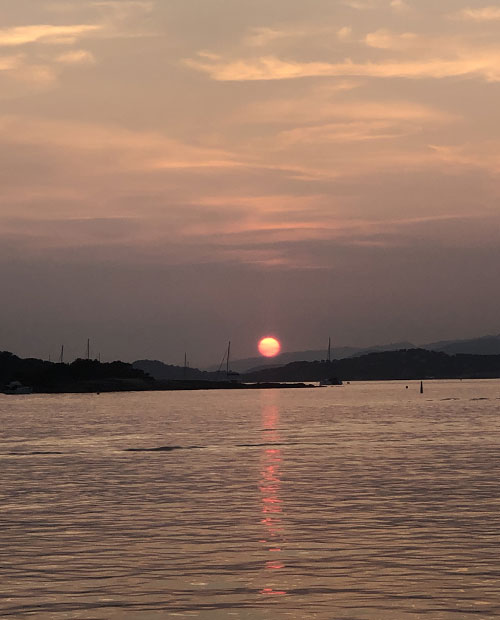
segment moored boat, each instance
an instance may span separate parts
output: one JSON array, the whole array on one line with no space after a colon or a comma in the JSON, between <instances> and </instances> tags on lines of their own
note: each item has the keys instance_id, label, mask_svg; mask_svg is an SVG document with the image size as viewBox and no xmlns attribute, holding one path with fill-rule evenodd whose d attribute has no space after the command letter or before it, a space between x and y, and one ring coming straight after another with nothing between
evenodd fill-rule
<instances>
[{"instance_id":1,"label":"moored boat","mask_svg":"<svg viewBox=\"0 0 500 620\"><path fill-rule=\"evenodd\" d=\"M331 377L333 378L325 379L320 381L320 386L342 386L344 382L340 379L336 377Z\"/></svg>"},{"instance_id":2,"label":"moored boat","mask_svg":"<svg viewBox=\"0 0 500 620\"><path fill-rule=\"evenodd\" d=\"M336 377L331 377L326 379L322 379L319 384L321 386L342 386L343 384L342 380ZM331 348L331 340L330 336L328 340L328 344L327 363L329 368L332 369Z\"/></svg>"},{"instance_id":3,"label":"moored boat","mask_svg":"<svg viewBox=\"0 0 500 620\"><path fill-rule=\"evenodd\" d=\"M239 373L231 370L230 367L230 361L231 343L229 340L228 346L220 365L218 371L219 374L225 360L226 364L225 380L233 383L237 383L241 382L241 377Z\"/></svg>"},{"instance_id":4,"label":"moored boat","mask_svg":"<svg viewBox=\"0 0 500 620\"><path fill-rule=\"evenodd\" d=\"M22 385L19 381L12 381L3 388L2 393L10 395L19 395L32 394L33 390L31 387Z\"/></svg>"}]
</instances>

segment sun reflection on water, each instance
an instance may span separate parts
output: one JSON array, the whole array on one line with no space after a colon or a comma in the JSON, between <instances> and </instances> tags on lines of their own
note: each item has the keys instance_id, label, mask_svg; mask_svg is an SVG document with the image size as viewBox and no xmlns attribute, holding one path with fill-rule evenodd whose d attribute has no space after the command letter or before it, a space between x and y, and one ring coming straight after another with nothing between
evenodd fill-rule
<instances>
[{"instance_id":1,"label":"sun reflection on water","mask_svg":"<svg viewBox=\"0 0 500 620\"><path fill-rule=\"evenodd\" d=\"M278 596L287 594L285 590L278 589L270 585L276 581L277 571L286 567L280 556L284 542L282 517L283 511L283 503L281 497L281 472L282 454L279 446L274 447L270 444L279 443L281 439L279 433L279 408L276 402L277 394L264 391L262 395L261 423L262 433L261 474L259 487L261 494L261 520L265 533L263 540L268 558L265 563L266 578L269 582L268 587L263 588L260 593L264 595Z\"/></svg>"}]
</instances>

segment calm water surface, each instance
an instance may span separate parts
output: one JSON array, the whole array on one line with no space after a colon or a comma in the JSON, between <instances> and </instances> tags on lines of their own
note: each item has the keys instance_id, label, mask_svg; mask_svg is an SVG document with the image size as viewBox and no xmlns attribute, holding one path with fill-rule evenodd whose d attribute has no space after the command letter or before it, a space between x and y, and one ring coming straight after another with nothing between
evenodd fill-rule
<instances>
[{"instance_id":1,"label":"calm water surface","mask_svg":"<svg viewBox=\"0 0 500 620\"><path fill-rule=\"evenodd\" d=\"M80 395L0 396L0 618L153 619L178 616L205 619L448 619L500 617L500 381L462 382L427 382L422 396L416 383L362 383L311 390L181 392Z\"/></svg>"}]
</instances>

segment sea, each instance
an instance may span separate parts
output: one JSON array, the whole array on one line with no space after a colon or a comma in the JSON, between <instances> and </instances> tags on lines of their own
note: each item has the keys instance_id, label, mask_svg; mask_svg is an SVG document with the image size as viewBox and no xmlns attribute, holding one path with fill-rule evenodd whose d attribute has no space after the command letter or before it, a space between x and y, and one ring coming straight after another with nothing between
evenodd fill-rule
<instances>
[{"instance_id":1,"label":"sea","mask_svg":"<svg viewBox=\"0 0 500 620\"><path fill-rule=\"evenodd\" d=\"M0 396L0 618L114 620L175 618L269 620L292 619L446 620L500 618L500 380L428 381L420 395L420 382L354 382L345 385L311 389L231 390L97 394Z\"/></svg>"}]
</instances>

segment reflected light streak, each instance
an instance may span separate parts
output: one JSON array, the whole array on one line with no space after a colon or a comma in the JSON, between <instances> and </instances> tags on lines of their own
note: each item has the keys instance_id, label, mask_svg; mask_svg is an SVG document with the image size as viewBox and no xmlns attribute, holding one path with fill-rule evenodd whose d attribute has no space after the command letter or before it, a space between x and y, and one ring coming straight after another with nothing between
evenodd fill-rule
<instances>
[{"instance_id":1,"label":"reflected light streak","mask_svg":"<svg viewBox=\"0 0 500 620\"><path fill-rule=\"evenodd\" d=\"M266 537L260 541L265 545L267 553L273 556L265 562L265 571L272 571L267 577L270 581L274 581L277 572L285 567L284 561L277 559L276 554L281 553L283 539L282 535L283 529L281 516L283 512L283 502L279 495L281 490L280 467L282 460L280 448L267 447L262 449L261 458L261 477L259 487L261 494L261 510L262 516L260 523L265 527ZM262 406L262 443L268 444L281 442L278 429L279 419L279 409L274 401L279 396L271 392L264 392ZM260 594L271 596L278 596L287 594L286 590L276 589L270 586L261 589Z\"/></svg>"}]
</instances>

